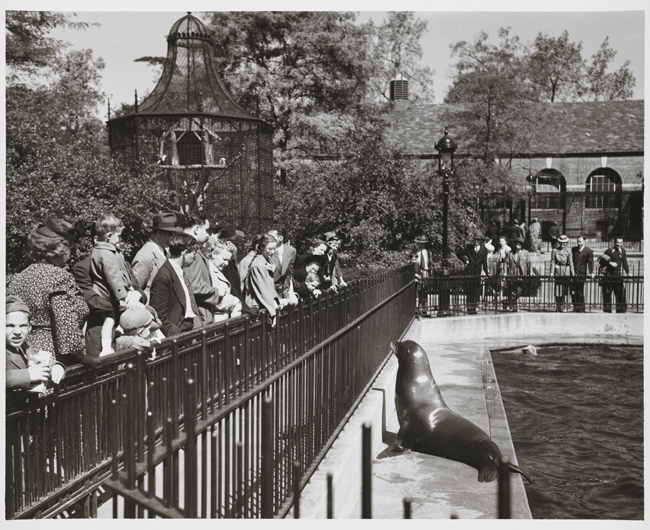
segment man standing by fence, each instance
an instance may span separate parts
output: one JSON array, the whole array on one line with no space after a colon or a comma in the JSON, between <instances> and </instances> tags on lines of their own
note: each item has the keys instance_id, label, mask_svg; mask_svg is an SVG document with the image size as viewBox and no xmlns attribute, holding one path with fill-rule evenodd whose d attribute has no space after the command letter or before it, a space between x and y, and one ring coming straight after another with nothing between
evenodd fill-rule
<instances>
[{"instance_id":1,"label":"man standing by fence","mask_svg":"<svg viewBox=\"0 0 650 530\"><path fill-rule=\"evenodd\" d=\"M593 270L593 252L585 243L585 239L582 235L577 238L577 246L572 248L575 274L575 279L572 292L573 300L574 312L585 312L585 301L584 292L585 280L587 276L594 277Z\"/></svg>"},{"instance_id":2,"label":"man standing by fence","mask_svg":"<svg viewBox=\"0 0 650 530\"><path fill-rule=\"evenodd\" d=\"M418 246L416 262L416 279L419 280L418 301L418 314L419 316L424 314L428 305L428 293L430 289L429 280L430 279L431 255L430 251L425 247L429 240L424 236L417 236L415 240Z\"/></svg>"},{"instance_id":3,"label":"man standing by fence","mask_svg":"<svg viewBox=\"0 0 650 530\"><path fill-rule=\"evenodd\" d=\"M473 238L473 243L468 244L461 251L457 252L457 256L466 263L465 272L467 278L464 283L464 288L467 301L467 310L468 314L476 314L481 292L481 273L483 270L487 278L488 274L487 257L488 252L484 244L485 237L480 231L475 231Z\"/></svg>"},{"instance_id":4,"label":"man standing by fence","mask_svg":"<svg viewBox=\"0 0 650 530\"><path fill-rule=\"evenodd\" d=\"M613 248L608 248L599 259L599 263L603 272L601 283L603 291L603 311L611 314L611 308L612 292L616 298L616 313L625 313L627 309L626 298L626 291L624 283L622 268L627 276L629 273L629 268L625 250L622 246L623 242L623 238L617 237Z\"/></svg>"}]
</instances>

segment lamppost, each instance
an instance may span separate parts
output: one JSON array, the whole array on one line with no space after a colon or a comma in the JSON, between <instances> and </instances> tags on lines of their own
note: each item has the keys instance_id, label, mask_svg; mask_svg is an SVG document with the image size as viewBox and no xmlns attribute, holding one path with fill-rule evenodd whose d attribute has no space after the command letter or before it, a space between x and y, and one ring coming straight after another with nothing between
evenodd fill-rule
<instances>
[{"instance_id":1,"label":"lamppost","mask_svg":"<svg viewBox=\"0 0 650 530\"><path fill-rule=\"evenodd\" d=\"M449 177L453 173L454 165L453 158L457 145L448 135L447 125L445 128L445 134L435 145L436 149L439 153L438 173L443 177L443 223L442 246L442 261L441 280L439 290L439 309L437 315L440 317L451 316L450 305L449 268L448 243L448 213L449 191Z\"/></svg>"}]
</instances>

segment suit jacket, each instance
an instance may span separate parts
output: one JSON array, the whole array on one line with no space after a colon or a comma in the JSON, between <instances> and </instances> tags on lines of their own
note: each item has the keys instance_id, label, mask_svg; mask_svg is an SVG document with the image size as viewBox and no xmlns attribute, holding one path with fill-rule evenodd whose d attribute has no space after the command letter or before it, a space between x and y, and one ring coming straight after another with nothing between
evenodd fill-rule
<instances>
[{"instance_id":1,"label":"suit jacket","mask_svg":"<svg viewBox=\"0 0 650 530\"><path fill-rule=\"evenodd\" d=\"M606 264L605 273L607 275L622 275L621 268L623 268L629 275L629 268L625 249L622 247L620 252L614 248L608 248L603 254L610 257L610 261ZM612 267L611 263L615 263L618 265L616 267Z\"/></svg>"},{"instance_id":2,"label":"suit jacket","mask_svg":"<svg viewBox=\"0 0 650 530\"><path fill-rule=\"evenodd\" d=\"M190 285L185 277L185 281L188 288L193 311L197 315L194 319L193 326L188 327L184 323L186 308L186 299L185 292L181 284L181 280L168 260L159 269L151 285L151 298L150 305L155 309L162 324L161 329L166 337L178 334L184 331L201 326L201 317Z\"/></svg>"},{"instance_id":3,"label":"suit jacket","mask_svg":"<svg viewBox=\"0 0 650 530\"><path fill-rule=\"evenodd\" d=\"M525 276L530 275L531 271L529 252L523 249L515 253L510 253L507 258L508 262L508 274L512 276Z\"/></svg>"},{"instance_id":4,"label":"suit jacket","mask_svg":"<svg viewBox=\"0 0 650 530\"><path fill-rule=\"evenodd\" d=\"M579 276L585 276L592 273L593 269L593 252L590 248L586 246L580 251L578 246L572 247L575 274Z\"/></svg>"},{"instance_id":5,"label":"suit jacket","mask_svg":"<svg viewBox=\"0 0 650 530\"><path fill-rule=\"evenodd\" d=\"M277 298L278 298L273 279L273 265L268 262L261 254L258 254L251 263L248 275L245 280L245 302L250 307L257 307L267 310L270 317L275 317L278 306Z\"/></svg>"},{"instance_id":6,"label":"suit jacket","mask_svg":"<svg viewBox=\"0 0 650 530\"><path fill-rule=\"evenodd\" d=\"M148 297L150 296L151 286L154 278L161 267L166 261L165 250L153 241L148 240L138 252L134 258L132 264L132 270L138 286L146 292Z\"/></svg>"},{"instance_id":7,"label":"suit jacket","mask_svg":"<svg viewBox=\"0 0 650 530\"><path fill-rule=\"evenodd\" d=\"M482 269L486 275L489 275L487 260L488 252L483 243L481 243L478 252L474 249L474 244L467 244L461 251L457 252L457 256L464 261L467 260L466 272L470 275L475 276L480 276Z\"/></svg>"},{"instance_id":8,"label":"suit jacket","mask_svg":"<svg viewBox=\"0 0 650 530\"><path fill-rule=\"evenodd\" d=\"M280 260L276 252L271 258L271 262L276 268L274 274L274 282L277 293L282 297L288 297L296 258L296 249L287 244L283 244L283 249L282 262L280 265Z\"/></svg>"},{"instance_id":9,"label":"suit jacket","mask_svg":"<svg viewBox=\"0 0 650 530\"><path fill-rule=\"evenodd\" d=\"M213 286L212 280L209 267L209 259L200 251L195 253L195 260L188 266L183 268L184 273L189 283L191 290L194 295L200 317L204 326L213 322L214 314L214 306L218 303L219 297L223 295L218 289Z\"/></svg>"},{"instance_id":10,"label":"suit jacket","mask_svg":"<svg viewBox=\"0 0 650 530\"><path fill-rule=\"evenodd\" d=\"M421 278L429 278L432 267L432 255L431 251L427 249L418 250L417 255L417 259L415 263L416 269L416 274L420 274ZM426 268L423 267L422 258L423 251L426 255L426 260L427 258Z\"/></svg>"},{"instance_id":11,"label":"suit jacket","mask_svg":"<svg viewBox=\"0 0 650 530\"><path fill-rule=\"evenodd\" d=\"M18 353L6 348L6 385L7 389L29 389L33 386L30 377L26 360L31 358L34 354L33 350L26 342ZM65 369L65 366L58 361L53 364L58 364Z\"/></svg>"}]
</instances>

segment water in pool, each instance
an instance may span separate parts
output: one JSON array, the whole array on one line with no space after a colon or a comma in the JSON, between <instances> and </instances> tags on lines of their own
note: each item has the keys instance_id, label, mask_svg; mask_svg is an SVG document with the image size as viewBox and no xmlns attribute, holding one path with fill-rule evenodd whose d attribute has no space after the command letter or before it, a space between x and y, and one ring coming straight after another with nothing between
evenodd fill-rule
<instances>
[{"instance_id":1,"label":"water in pool","mask_svg":"<svg viewBox=\"0 0 650 530\"><path fill-rule=\"evenodd\" d=\"M534 478L536 485L525 484L532 515L536 519L644 519L643 418L643 347L599 345L540 346L536 355L499 351L491 353L518 461Z\"/></svg>"}]
</instances>

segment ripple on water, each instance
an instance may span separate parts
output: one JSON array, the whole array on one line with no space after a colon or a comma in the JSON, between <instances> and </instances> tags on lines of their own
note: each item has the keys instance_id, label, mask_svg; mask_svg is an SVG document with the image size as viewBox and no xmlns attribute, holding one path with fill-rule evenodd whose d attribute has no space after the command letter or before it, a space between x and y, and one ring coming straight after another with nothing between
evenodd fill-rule
<instances>
[{"instance_id":1,"label":"ripple on water","mask_svg":"<svg viewBox=\"0 0 650 530\"><path fill-rule=\"evenodd\" d=\"M492 356L518 460L536 481L535 485L525 485L532 516L537 519L644 519L643 443L643 348L602 345L588 345L538 347L538 355L533 359L504 352L493 352Z\"/></svg>"}]
</instances>

